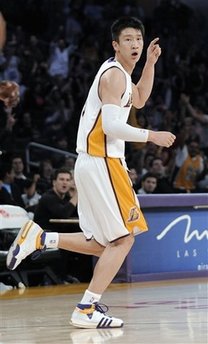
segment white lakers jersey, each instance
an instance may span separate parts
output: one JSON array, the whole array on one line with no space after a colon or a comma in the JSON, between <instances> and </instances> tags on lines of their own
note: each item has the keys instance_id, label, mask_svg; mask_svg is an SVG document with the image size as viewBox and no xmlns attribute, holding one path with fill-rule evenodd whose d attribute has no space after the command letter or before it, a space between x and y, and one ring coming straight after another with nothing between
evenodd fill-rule
<instances>
[{"instance_id":1,"label":"white lakers jersey","mask_svg":"<svg viewBox=\"0 0 208 344\"><path fill-rule=\"evenodd\" d=\"M105 135L102 129L102 103L99 97L98 90L99 86L100 78L105 71L113 67L121 69L125 75L126 79L126 89L121 99L121 107L120 120L125 123L127 122L132 103L132 83L130 75L125 71L121 64L114 59L115 58L111 58L102 64L99 70L89 91L87 99L82 111L79 126L77 140L77 152L83 152L87 153L92 156L107 157L122 158L124 157L125 143L123 140L113 138Z\"/></svg>"}]
</instances>

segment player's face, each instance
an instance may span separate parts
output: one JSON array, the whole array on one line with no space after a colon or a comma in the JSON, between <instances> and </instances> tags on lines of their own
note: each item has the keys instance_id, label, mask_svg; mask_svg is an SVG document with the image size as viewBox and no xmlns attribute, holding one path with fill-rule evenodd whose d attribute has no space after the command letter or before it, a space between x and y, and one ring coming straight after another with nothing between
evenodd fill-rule
<instances>
[{"instance_id":1,"label":"player's face","mask_svg":"<svg viewBox=\"0 0 208 344\"><path fill-rule=\"evenodd\" d=\"M143 48L144 43L143 38L141 31L133 28L127 28L123 30L122 30L119 37L119 41L117 42L114 41L113 44L114 49L118 58L118 60L120 59L125 61L131 63L135 64L140 58Z\"/></svg>"}]
</instances>

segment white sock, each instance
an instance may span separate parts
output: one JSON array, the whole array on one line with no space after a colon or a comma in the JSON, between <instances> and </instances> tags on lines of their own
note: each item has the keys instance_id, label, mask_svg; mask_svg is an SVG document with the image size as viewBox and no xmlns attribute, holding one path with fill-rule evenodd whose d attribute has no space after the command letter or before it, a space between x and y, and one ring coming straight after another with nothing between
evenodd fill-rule
<instances>
[{"instance_id":1,"label":"white sock","mask_svg":"<svg viewBox=\"0 0 208 344\"><path fill-rule=\"evenodd\" d=\"M59 237L59 233L55 232L45 232L45 242L44 242L46 246L46 248L56 248L58 247Z\"/></svg>"},{"instance_id":2,"label":"white sock","mask_svg":"<svg viewBox=\"0 0 208 344\"><path fill-rule=\"evenodd\" d=\"M87 290L86 290L83 296L81 301L79 302L82 304L90 304L95 302L99 302L100 299L102 295L91 292Z\"/></svg>"}]
</instances>

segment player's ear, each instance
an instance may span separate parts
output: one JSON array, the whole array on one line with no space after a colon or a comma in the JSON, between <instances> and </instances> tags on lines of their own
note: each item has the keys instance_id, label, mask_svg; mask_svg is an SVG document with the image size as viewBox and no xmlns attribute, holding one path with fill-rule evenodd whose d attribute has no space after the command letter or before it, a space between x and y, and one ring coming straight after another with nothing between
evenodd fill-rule
<instances>
[{"instance_id":1,"label":"player's ear","mask_svg":"<svg viewBox=\"0 0 208 344\"><path fill-rule=\"evenodd\" d=\"M112 41L112 45L115 52L118 50L118 41L117 43L114 39L114 41Z\"/></svg>"}]
</instances>

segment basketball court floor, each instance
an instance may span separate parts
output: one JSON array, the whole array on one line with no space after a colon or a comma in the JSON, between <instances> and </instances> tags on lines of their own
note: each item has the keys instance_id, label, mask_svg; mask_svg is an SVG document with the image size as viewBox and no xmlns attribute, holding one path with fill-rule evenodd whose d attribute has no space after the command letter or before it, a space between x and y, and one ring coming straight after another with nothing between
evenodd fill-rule
<instances>
[{"instance_id":1,"label":"basketball court floor","mask_svg":"<svg viewBox=\"0 0 208 344\"><path fill-rule=\"evenodd\" d=\"M208 344L208 305L207 301L208 295L207 281L204 277L180 280L149 282L114 284L110 286L104 295L102 301L110 307L109 314L120 317L124 320L124 327L120 329L113 329L95 330L74 328L69 323L70 316L76 303L80 301L83 292L88 285L78 284L59 286L28 288L8 291L0 293L0 344L102 344L172 344L197 344Z\"/></svg>"}]
</instances>

